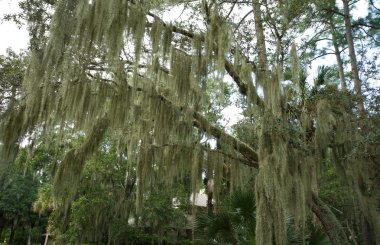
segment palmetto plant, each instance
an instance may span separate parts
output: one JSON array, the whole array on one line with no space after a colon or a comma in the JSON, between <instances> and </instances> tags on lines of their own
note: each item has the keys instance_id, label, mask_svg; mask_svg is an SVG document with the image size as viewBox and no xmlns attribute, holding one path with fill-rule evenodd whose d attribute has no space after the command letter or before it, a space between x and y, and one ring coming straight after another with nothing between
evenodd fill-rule
<instances>
[{"instance_id":1,"label":"palmetto plant","mask_svg":"<svg viewBox=\"0 0 380 245\"><path fill-rule=\"evenodd\" d=\"M255 240L255 228L256 224L255 219L255 203L254 194L251 192L247 192L239 190L231 194L223 203L217 214L208 214L205 212L200 213L197 217L196 237L200 240L208 244L254 244Z\"/></svg>"},{"instance_id":2,"label":"palmetto plant","mask_svg":"<svg viewBox=\"0 0 380 245\"><path fill-rule=\"evenodd\" d=\"M211 214L204 212L199 213L197 217L196 230L196 237L200 243L205 244L255 244L256 209L255 202L255 198L252 192L237 190L230 195L223 203L217 213ZM322 232L320 228L310 223L307 229L303 231L295 229L294 222L291 217L287 219L288 227L287 235L288 237L287 244L327 245L331 244L326 234Z\"/></svg>"}]
</instances>

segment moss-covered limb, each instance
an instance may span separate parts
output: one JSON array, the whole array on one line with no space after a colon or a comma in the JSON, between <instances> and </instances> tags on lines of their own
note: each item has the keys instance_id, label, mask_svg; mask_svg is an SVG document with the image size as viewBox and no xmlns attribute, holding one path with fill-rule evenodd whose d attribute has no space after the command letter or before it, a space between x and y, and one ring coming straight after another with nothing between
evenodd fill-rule
<instances>
[{"instance_id":1,"label":"moss-covered limb","mask_svg":"<svg viewBox=\"0 0 380 245\"><path fill-rule=\"evenodd\" d=\"M203 34L197 34L195 33L176 26L172 26L172 31L174 32L185 36L191 38L199 37L200 39L200 40L204 41L204 39L205 39ZM165 27L169 25L167 24L161 20L158 16L150 12L148 12L148 15L156 19L160 19L162 22L164 27ZM153 25L151 23L147 23L148 28L149 27Z\"/></svg>"},{"instance_id":2,"label":"moss-covered limb","mask_svg":"<svg viewBox=\"0 0 380 245\"><path fill-rule=\"evenodd\" d=\"M227 72L231 77L237 85L239 88L240 93L247 96L248 94L248 85L242 81L241 77L239 75L236 71L231 63L226 59L225 62L225 68ZM260 108L264 108L264 103L262 99L258 96L256 90L252 89L254 90L250 91L255 93L256 94L252 96L256 98L256 103Z\"/></svg>"},{"instance_id":3,"label":"moss-covered limb","mask_svg":"<svg viewBox=\"0 0 380 245\"><path fill-rule=\"evenodd\" d=\"M242 158L238 160L243 164L256 168L258 168L258 155L250 146L234 137L228 134L221 129L214 126L202 115L196 111L192 114L194 119L193 125L203 131L208 133L214 137L222 142L227 144L233 148L245 157L244 161L239 160L243 160ZM153 96L156 96L164 102L174 107L175 105L168 99L162 95L157 94ZM188 110L188 108L181 107L179 110L182 111Z\"/></svg>"},{"instance_id":4,"label":"moss-covered limb","mask_svg":"<svg viewBox=\"0 0 380 245\"><path fill-rule=\"evenodd\" d=\"M250 146L243 142L228 134L222 130L214 126L203 116L198 112L193 112L193 116L195 120L193 125L208 133L225 143L228 144L245 157L249 160L250 164L249 166L253 167L258 168L258 156L257 154ZM247 165L247 162L243 163Z\"/></svg>"},{"instance_id":5,"label":"moss-covered limb","mask_svg":"<svg viewBox=\"0 0 380 245\"><path fill-rule=\"evenodd\" d=\"M350 244L346 234L345 233L341 225L335 216L325 203L318 197L314 194L313 194L309 204L313 212L318 218L319 220L322 224L324 228L324 229L329 237L331 242L335 245L346 244Z\"/></svg>"},{"instance_id":6,"label":"moss-covered limb","mask_svg":"<svg viewBox=\"0 0 380 245\"><path fill-rule=\"evenodd\" d=\"M257 169L258 166L254 166L254 164L248 159L244 157L242 157L238 155L234 155L225 151L221 150L209 150L211 149L204 147L199 148L201 149L205 152L211 152L218 153L222 155L231 160L234 160L239 162L250 167L253 167ZM184 146L186 145L169 144L166 144L162 145L152 145L150 146L154 148L173 147L189 147L194 148L194 146L192 145Z\"/></svg>"},{"instance_id":7,"label":"moss-covered limb","mask_svg":"<svg viewBox=\"0 0 380 245\"><path fill-rule=\"evenodd\" d=\"M256 165L253 162L248 159L244 157L236 156L225 151L221 150L209 150L207 151L212 151L220 154L231 160L234 160L239 162L250 167L253 167L257 169L254 165Z\"/></svg>"}]
</instances>

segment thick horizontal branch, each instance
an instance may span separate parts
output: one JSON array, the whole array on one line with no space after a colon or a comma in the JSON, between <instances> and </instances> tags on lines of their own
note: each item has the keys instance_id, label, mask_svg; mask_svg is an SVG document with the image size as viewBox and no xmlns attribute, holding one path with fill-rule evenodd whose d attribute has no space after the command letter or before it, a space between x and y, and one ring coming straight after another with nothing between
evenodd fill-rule
<instances>
[{"instance_id":1,"label":"thick horizontal branch","mask_svg":"<svg viewBox=\"0 0 380 245\"><path fill-rule=\"evenodd\" d=\"M232 64L226 59L225 62L225 69L227 72L235 82L238 85L240 93L247 96L248 94L248 87L246 83L245 84L235 70ZM264 103L263 101L258 95L256 91L257 90L254 90L249 92L254 93L255 93L252 97L256 98L256 101L255 101L258 106L262 108L264 107Z\"/></svg>"},{"instance_id":2,"label":"thick horizontal branch","mask_svg":"<svg viewBox=\"0 0 380 245\"><path fill-rule=\"evenodd\" d=\"M228 134L222 130L214 126L203 116L198 112L193 112L193 116L195 120L194 122L194 126L208 133L217 139L224 143L228 144L232 147L238 152L242 154L244 157L248 159L249 165L247 162L243 162L243 164L248 165L252 167L258 168L258 155L250 146L234 137Z\"/></svg>"},{"instance_id":3,"label":"thick horizontal branch","mask_svg":"<svg viewBox=\"0 0 380 245\"><path fill-rule=\"evenodd\" d=\"M353 28L362 27L366 27L378 30L380 29L380 25L374 25L370 23L355 23L350 26Z\"/></svg>"},{"instance_id":4,"label":"thick horizontal branch","mask_svg":"<svg viewBox=\"0 0 380 245\"><path fill-rule=\"evenodd\" d=\"M173 32L183 35L192 39L199 36L200 40L204 41L205 39L203 34L196 34L187 30L180 28L176 26L171 26ZM148 15L156 19L158 19L162 22L165 27L169 25L162 20L156 15L150 12L148 12ZM149 23L146 25L149 27L153 24Z\"/></svg>"},{"instance_id":5,"label":"thick horizontal branch","mask_svg":"<svg viewBox=\"0 0 380 245\"><path fill-rule=\"evenodd\" d=\"M328 13L336 14L341 16L344 17L344 14L335 9L331 8L322 8L322 10Z\"/></svg>"},{"instance_id":6,"label":"thick horizontal branch","mask_svg":"<svg viewBox=\"0 0 380 245\"><path fill-rule=\"evenodd\" d=\"M257 167L253 166L252 162L251 162L247 159L238 155L234 155L229 153L222 150L217 150L219 149L212 150L203 146L202 148L204 152L215 152L225 156L226 157L232 160L236 160L247 166L256 168ZM195 146L191 145L186 145L170 144L156 145L153 144L148 146L154 148L173 147L189 147L193 148Z\"/></svg>"}]
</instances>

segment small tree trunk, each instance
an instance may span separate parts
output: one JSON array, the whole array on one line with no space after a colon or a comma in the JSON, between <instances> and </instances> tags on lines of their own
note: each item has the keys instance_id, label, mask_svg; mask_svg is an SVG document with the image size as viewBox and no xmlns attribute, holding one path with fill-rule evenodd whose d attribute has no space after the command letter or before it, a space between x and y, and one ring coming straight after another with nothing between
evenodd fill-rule
<instances>
[{"instance_id":1,"label":"small tree trunk","mask_svg":"<svg viewBox=\"0 0 380 245\"><path fill-rule=\"evenodd\" d=\"M359 78L358 68L357 63L354 45L351 25L349 11L349 5L348 0L342 0L343 4L344 14L345 27L346 31L346 36L348 47L351 66L352 74L354 82L354 86L355 94L357 98L358 102L358 107L361 118L363 118L365 113L364 105L364 101L361 90L361 82Z\"/></svg>"},{"instance_id":2,"label":"small tree trunk","mask_svg":"<svg viewBox=\"0 0 380 245\"><path fill-rule=\"evenodd\" d=\"M4 222L2 219L1 215L0 218L0 240L1 238L2 240L2 235L4 227L5 227L3 222ZM0 241L1 243L1 240Z\"/></svg>"},{"instance_id":3,"label":"small tree trunk","mask_svg":"<svg viewBox=\"0 0 380 245\"><path fill-rule=\"evenodd\" d=\"M27 245L31 245L32 235L32 228L33 228L31 224L30 224L29 228L28 233Z\"/></svg>"},{"instance_id":4,"label":"small tree trunk","mask_svg":"<svg viewBox=\"0 0 380 245\"><path fill-rule=\"evenodd\" d=\"M310 206L314 214L316 215L323 226L326 233L329 237L332 244L335 245L341 245L350 244L346 234L345 233L341 225L335 216L324 202L318 198L315 194L312 194L312 199L310 203Z\"/></svg>"},{"instance_id":5,"label":"small tree trunk","mask_svg":"<svg viewBox=\"0 0 380 245\"><path fill-rule=\"evenodd\" d=\"M207 207L208 213L210 216L213 212L213 204L212 202L213 198L214 184L214 180L211 178L206 178L205 185L207 197Z\"/></svg>"},{"instance_id":6,"label":"small tree trunk","mask_svg":"<svg viewBox=\"0 0 380 245\"><path fill-rule=\"evenodd\" d=\"M339 76L340 84L343 92L347 92L347 86L345 80L344 73L343 62L341 58L340 53L339 46L337 41L335 25L334 24L332 18L330 18L328 23L329 25L332 37L332 42L334 47L334 51L337 61Z\"/></svg>"},{"instance_id":7,"label":"small tree trunk","mask_svg":"<svg viewBox=\"0 0 380 245\"><path fill-rule=\"evenodd\" d=\"M363 240L365 245L369 245L374 244L373 241L371 234L371 230L368 222L364 215L363 215L361 219L361 223L363 236Z\"/></svg>"},{"instance_id":8,"label":"small tree trunk","mask_svg":"<svg viewBox=\"0 0 380 245\"><path fill-rule=\"evenodd\" d=\"M265 41L264 31L263 26L262 13L260 8L260 4L259 0L252 0L252 2L254 17L255 28L257 44L259 59L259 66L258 68L262 71L266 71L267 69L267 55Z\"/></svg>"},{"instance_id":9,"label":"small tree trunk","mask_svg":"<svg viewBox=\"0 0 380 245\"><path fill-rule=\"evenodd\" d=\"M49 243L49 233L46 233L44 244L44 245L48 245Z\"/></svg>"},{"instance_id":10,"label":"small tree trunk","mask_svg":"<svg viewBox=\"0 0 380 245\"><path fill-rule=\"evenodd\" d=\"M13 245L14 238L15 236L15 232L18 220L17 216L15 219L14 217L13 223L11 227L11 232L9 238L8 244L11 245Z\"/></svg>"}]
</instances>

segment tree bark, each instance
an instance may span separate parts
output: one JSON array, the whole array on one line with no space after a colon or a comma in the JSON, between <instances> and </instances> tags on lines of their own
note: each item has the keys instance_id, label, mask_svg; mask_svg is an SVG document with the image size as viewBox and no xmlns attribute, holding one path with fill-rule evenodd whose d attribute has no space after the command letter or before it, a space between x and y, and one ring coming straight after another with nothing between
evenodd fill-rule
<instances>
[{"instance_id":1,"label":"tree bark","mask_svg":"<svg viewBox=\"0 0 380 245\"><path fill-rule=\"evenodd\" d=\"M18 221L18 217L15 217L13 221L13 223L11 227L11 232L9 238L8 245L13 245L14 238L15 236L15 232Z\"/></svg>"},{"instance_id":2,"label":"tree bark","mask_svg":"<svg viewBox=\"0 0 380 245\"><path fill-rule=\"evenodd\" d=\"M44 243L44 245L48 245L49 243L49 235L51 234L47 233L46 232Z\"/></svg>"},{"instance_id":3,"label":"tree bark","mask_svg":"<svg viewBox=\"0 0 380 245\"><path fill-rule=\"evenodd\" d=\"M267 69L267 55L265 41L264 31L263 24L262 15L260 7L260 3L259 0L252 0L252 2L254 17L255 28L257 44L259 58L258 69L262 71L266 71Z\"/></svg>"},{"instance_id":4,"label":"tree bark","mask_svg":"<svg viewBox=\"0 0 380 245\"><path fill-rule=\"evenodd\" d=\"M29 225L28 234L27 245L31 245L32 235L32 227L33 229L32 224Z\"/></svg>"},{"instance_id":5,"label":"tree bark","mask_svg":"<svg viewBox=\"0 0 380 245\"><path fill-rule=\"evenodd\" d=\"M2 238L2 234L4 227L5 229L6 220L3 215L1 211L0 214L0 239Z\"/></svg>"},{"instance_id":6,"label":"tree bark","mask_svg":"<svg viewBox=\"0 0 380 245\"><path fill-rule=\"evenodd\" d=\"M373 241L371 234L371 229L369 224L368 221L364 215L363 215L361 219L362 232L363 236L363 240L365 245L369 245L374 244Z\"/></svg>"},{"instance_id":7,"label":"tree bark","mask_svg":"<svg viewBox=\"0 0 380 245\"><path fill-rule=\"evenodd\" d=\"M360 115L363 119L365 113L364 102L364 101L361 90L361 81L359 78L358 68L357 63L355 50L354 45L351 25L349 9L349 0L342 0L343 4L344 14L345 27L346 31L346 36L348 47L351 66L352 75L354 82L354 89L358 102L358 107Z\"/></svg>"},{"instance_id":8,"label":"tree bark","mask_svg":"<svg viewBox=\"0 0 380 245\"><path fill-rule=\"evenodd\" d=\"M335 25L334 25L332 17L331 19L330 17L328 25L329 23L329 25L332 37L332 42L334 47L334 51L337 61L339 76L340 84L343 92L347 92L347 87L345 79L344 74L343 62L340 53L339 46L337 40Z\"/></svg>"},{"instance_id":9,"label":"tree bark","mask_svg":"<svg viewBox=\"0 0 380 245\"><path fill-rule=\"evenodd\" d=\"M335 216L324 202L320 199L314 194L313 193L312 198L312 199L309 204L313 212L318 218L319 220L322 224L324 228L324 229L329 237L332 244L337 245L341 245L350 244L346 234L345 233L341 225Z\"/></svg>"}]
</instances>

